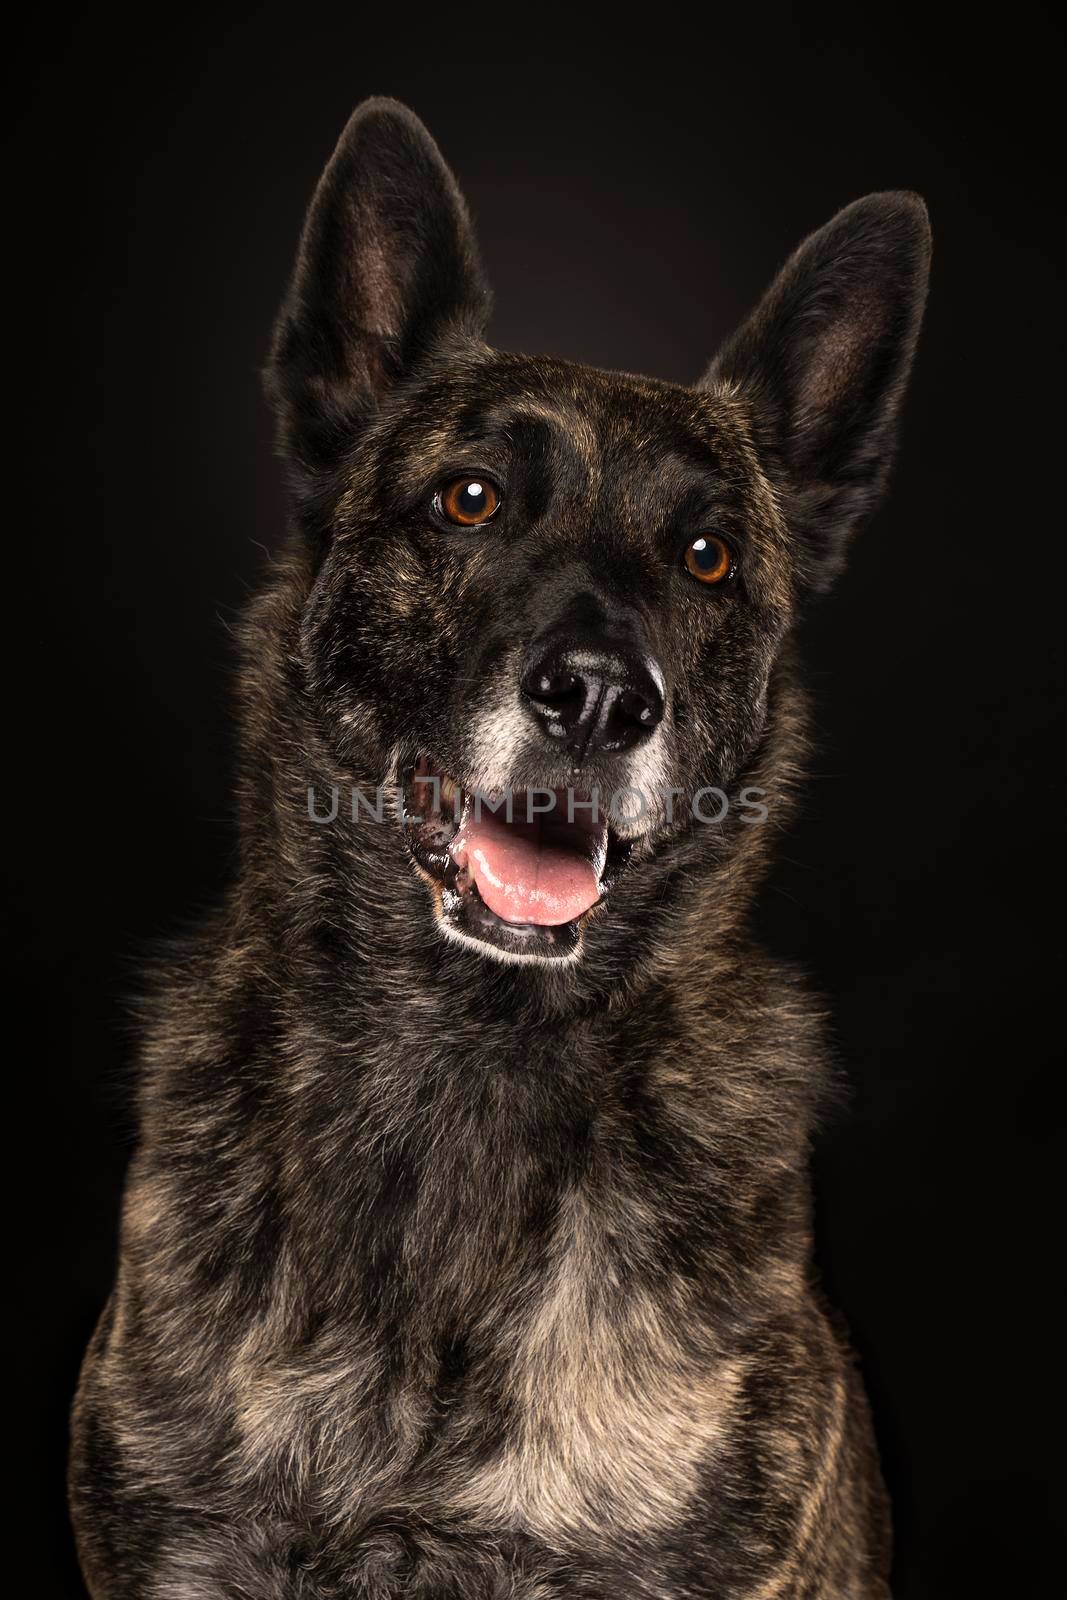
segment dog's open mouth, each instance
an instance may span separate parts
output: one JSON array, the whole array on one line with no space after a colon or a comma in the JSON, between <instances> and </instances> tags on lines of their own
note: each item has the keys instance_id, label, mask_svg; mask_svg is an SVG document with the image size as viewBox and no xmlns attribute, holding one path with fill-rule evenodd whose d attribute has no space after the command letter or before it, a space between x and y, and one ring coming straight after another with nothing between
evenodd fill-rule
<instances>
[{"instance_id":1,"label":"dog's open mouth","mask_svg":"<svg viewBox=\"0 0 1067 1600\"><path fill-rule=\"evenodd\" d=\"M580 946L582 923L607 894L630 853L631 842L619 839L589 794L567 789L518 790L490 796L470 792L423 756L411 765L403 789L403 826L412 857L439 892L439 914L446 929L514 958L560 959L574 955Z\"/></svg>"}]
</instances>

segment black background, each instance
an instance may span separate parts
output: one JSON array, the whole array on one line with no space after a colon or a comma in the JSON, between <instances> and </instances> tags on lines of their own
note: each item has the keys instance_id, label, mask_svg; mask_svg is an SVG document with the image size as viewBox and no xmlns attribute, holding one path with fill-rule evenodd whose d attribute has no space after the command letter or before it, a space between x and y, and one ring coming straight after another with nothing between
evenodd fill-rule
<instances>
[{"instance_id":1,"label":"black background","mask_svg":"<svg viewBox=\"0 0 1067 1600\"><path fill-rule=\"evenodd\" d=\"M29 1271L17 1279L15 1390L31 1397L30 1454L35 1595L80 1595L62 1507L66 1412L79 1358L110 1282L118 1189L131 1138L126 1004L143 948L209 902L231 869L229 627L285 517L257 375L309 192L350 109L366 93L397 94L424 116L468 193L497 295L495 343L690 381L801 236L864 191L903 185L925 193L936 235L933 287L891 499L857 546L849 573L803 624L820 741L806 806L762 904L767 939L805 961L828 997L853 1099L820 1135L816 1164L822 1270L861 1351L896 1509L898 1597L1052 1594L1052 1391L1059 1335L1052 1098L1062 1008L1054 848L1060 831L1062 338L1052 257L1061 43L1039 10L1016 8L991 38L900 10L798 24L771 6L751 18L650 8L637 23L553 11L263 6L244 21L49 13L24 36L14 72L15 160L5 194L8 260L22 280L7 297L8 550L31 564L7 589L5 611L17 647L8 687L12 983L29 1016L8 1066L32 1098L10 1121L8 1156L20 1176L12 1234L29 1246Z\"/></svg>"}]
</instances>

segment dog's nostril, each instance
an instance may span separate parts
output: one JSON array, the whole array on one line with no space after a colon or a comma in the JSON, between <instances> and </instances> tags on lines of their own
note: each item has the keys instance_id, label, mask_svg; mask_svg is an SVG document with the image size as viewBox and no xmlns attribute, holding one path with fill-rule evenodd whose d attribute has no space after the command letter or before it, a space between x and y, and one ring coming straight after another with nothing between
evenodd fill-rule
<instances>
[{"instance_id":1,"label":"dog's nostril","mask_svg":"<svg viewBox=\"0 0 1067 1600\"><path fill-rule=\"evenodd\" d=\"M651 733L663 718L663 702L656 686L650 677L647 690L625 688L610 697L602 709L596 741L600 748L609 751L622 751L630 748L646 734Z\"/></svg>"},{"instance_id":2,"label":"dog's nostril","mask_svg":"<svg viewBox=\"0 0 1067 1600\"><path fill-rule=\"evenodd\" d=\"M619 696L618 710L621 717L649 730L656 726L662 718L662 710L653 705L650 700L638 691L626 690Z\"/></svg>"},{"instance_id":3,"label":"dog's nostril","mask_svg":"<svg viewBox=\"0 0 1067 1600\"><path fill-rule=\"evenodd\" d=\"M585 686L571 671L534 668L533 672L527 674L521 685L524 694L534 710L546 734L555 741L567 739L582 715L586 696Z\"/></svg>"},{"instance_id":4,"label":"dog's nostril","mask_svg":"<svg viewBox=\"0 0 1067 1600\"><path fill-rule=\"evenodd\" d=\"M553 674L540 674L532 688L537 698L547 701L556 701L575 696L581 689L573 674L564 672Z\"/></svg>"}]
</instances>

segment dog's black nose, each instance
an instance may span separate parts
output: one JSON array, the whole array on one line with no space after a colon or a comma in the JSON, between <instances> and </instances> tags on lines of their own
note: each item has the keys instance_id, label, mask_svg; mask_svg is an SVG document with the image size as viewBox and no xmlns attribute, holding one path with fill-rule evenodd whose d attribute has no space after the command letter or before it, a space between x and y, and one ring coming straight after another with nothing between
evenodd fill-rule
<instances>
[{"instance_id":1,"label":"dog's black nose","mask_svg":"<svg viewBox=\"0 0 1067 1600\"><path fill-rule=\"evenodd\" d=\"M535 642L519 683L526 704L546 737L561 744L577 762L589 755L627 751L653 732L664 716L664 692L662 676L655 662L628 642L607 640L589 643L559 637Z\"/></svg>"}]
</instances>

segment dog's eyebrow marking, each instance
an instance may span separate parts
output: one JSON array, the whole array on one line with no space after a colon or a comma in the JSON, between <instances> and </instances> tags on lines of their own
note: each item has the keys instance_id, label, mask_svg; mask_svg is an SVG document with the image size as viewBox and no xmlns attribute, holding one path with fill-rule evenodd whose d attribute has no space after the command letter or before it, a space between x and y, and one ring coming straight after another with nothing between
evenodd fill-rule
<instances>
[{"instance_id":1,"label":"dog's eyebrow marking","mask_svg":"<svg viewBox=\"0 0 1067 1600\"><path fill-rule=\"evenodd\" d=\"M547 418L520 411L507 416L500 424L502 435L516 448L532 454L544 453L551 448L557 436L563 431Z\"/></svg>"},{"instance_id":2,"label":"dog's eyebrow marking","mask_svg":"<svg viewBox=\"0 0 1067 1600\"><path fill-rule=\"evenodd\" d=\"M488 416L488 422L509 436L517 426L541 423L560 446L574 450L587 470L592 471L599 457L600 444L596 430L588 416L584 415L577 407L562 409L525 395L521 402L499 407Z\"/></svg>"},{"instance_id":3,"label":"dog's eyebrow marking","mask_svg":"<svg viewBox=\"0 0 1067 1600\"><path fill-rule=\"evenodd\" d=\"M699 482L692 482L691 468L684 470L683 487L674 502L671 515L672 523L680 527L695 525L709 516L713 517L736 509L738 498L735 486L718 475L702 474Z\"/></svg>"},{"instance_id":4,"label":"dog's eyebrow marking","mask_svg":"<svg viewBox=\"0 0 1067 1600\"><path fill-rule=\"evenodd\" d=\"M662 451L662 459L665 463L690 475L695 469L703 478L712 472L720 477L730 472L730 458L721 439L711 440L686 433L680 436L676 435Z\"/></svg>"}]
</instances>

